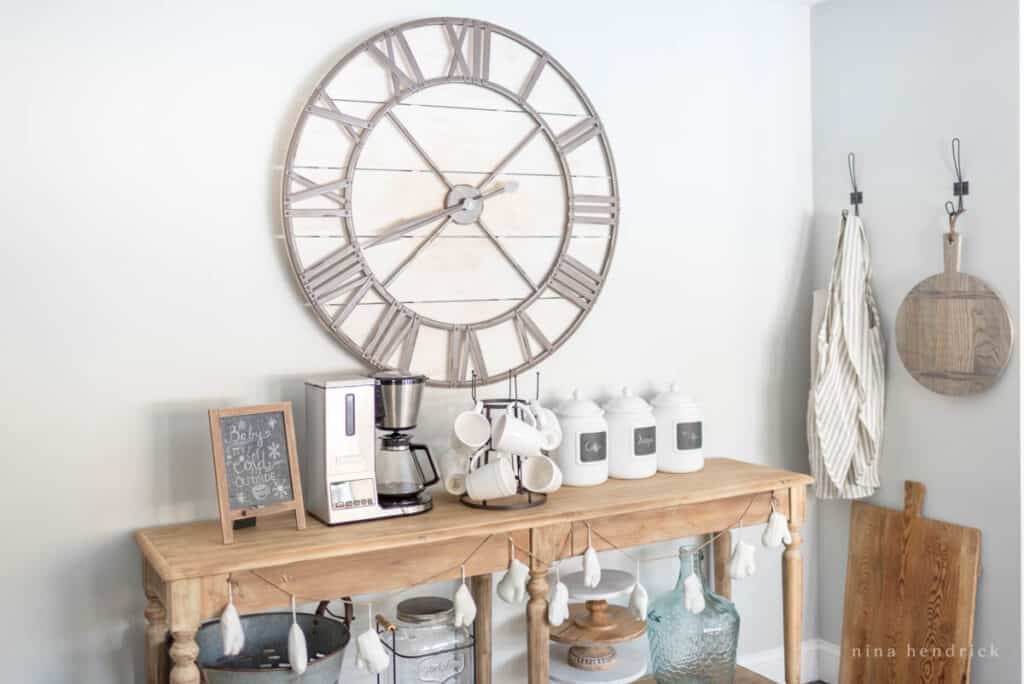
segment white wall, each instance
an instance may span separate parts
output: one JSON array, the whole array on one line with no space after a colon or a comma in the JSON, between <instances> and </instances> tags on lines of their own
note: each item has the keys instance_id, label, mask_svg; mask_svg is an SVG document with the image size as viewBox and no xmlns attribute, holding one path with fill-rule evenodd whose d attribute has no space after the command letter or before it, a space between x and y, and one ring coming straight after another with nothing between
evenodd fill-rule
<instances>
[{"instance_id":1,"label":"white wall","mask_svg":"<svg viewBox=\"0 0 1024 684\"><path fill-rule=\"evenodd\" d=\"M298 107L325 69L371 31L428 13L475 16L509 26L549 49L577 77L605 119L618 165L625 211L612 276L597 308L568 345L542 367L547 398L566 397L574 385L602 398L626 382L647 396L676 378L704 403L708 453L804 469L802 414L806 383L807 252L811 204L809 10L798 1L563 3L535 0L497 4L455 0L427 7L411 0L218 3L0 2L0 47L4 100L0 113L0 226L2 316L0 403L5 474L2 587L5 679L21 682L136 682L141 679L142 599L134 528L216 516L206 414L209 407L282 399L295 400L302 425L302 377L359 367L314 322L286 269L275 206L279 169ZM748 653L781 646L780 570L776 553L761 552L759 577L735 588L743 623L741 650ZM501 607L497 616L499 682L521 682L525 644L521 612ZM430 391L420 436L441 445L447 419L468 402L466 392ZM644 570L653 594L674 582L674 562ZM804 547L808 562L807 594L815 593L813 522ZM976 174L979 206L998 181ZM968 239L968 264L989 264L978 247ZM808 610L807 635L817 634L816 614Z\"/></svg>"},{"instance_id":2,"label":"white wall","mask_svg":"<svg viewBox=\"0 0 1024 684\"><path fill-rule=\"evenodd\" d=\"M1019 330L1019 145L1018 0L901 0L831 0L813 8L812 35L815 203L817 219L814 232L815 284L824 285L830 267L839 215L849 193L845 154L856 151L864 200L862 212L872 249L875 288L888 341L888 400L881 489L873 501L883 506L902 507L903 481L911 478L927 485L924 515L982 529L982 571L976 615L975 644L980 647L997 644L999 658L975 658L972 682L1020 682L1020 632L1019 346L1003 379L985 394L958 398L935 395L917 384L904 369L895 348L893 325L899 304L912 286L942 268L941 235L947 225L942 203L951 197L953 174L949 139L959 135L970 193L965 199L968 212L957 225L963 234L963 270L983 278L1005 297ZM840 642L850 505L831 502L819 504L820 625L824 640Z\"/></svg>"}]
</instances>

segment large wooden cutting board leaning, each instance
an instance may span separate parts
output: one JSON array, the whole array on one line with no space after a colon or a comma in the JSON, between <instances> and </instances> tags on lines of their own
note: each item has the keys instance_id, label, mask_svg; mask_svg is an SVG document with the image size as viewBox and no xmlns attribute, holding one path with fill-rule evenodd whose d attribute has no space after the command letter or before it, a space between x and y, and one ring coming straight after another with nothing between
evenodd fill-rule
<instances>
[{"instance_id":1,"label":"large wooden cutting board leaning","mask_svg":"<svg viewBox=\"0 0 1024 684\"><path fill-rule=\"evenodd\" d=\"M883 508L858 501L852 505L839 680L842 684L928 682L969 682L981 535L980 530L921 517L925 488L920 482L905 482L905 502L903 511Z\"/></svg>"},{"instance_id":2,"label":"large wooden cutting board leaning","mask_svg":"<svg viewBox=\"0 0 1024 684\"><path fill-rule=\"evenodd\" d=\"M896 321L896 344L901 359L908 372L922 385L935 392L950 395L962 395L981 392L994 384L1008 365L1013 345L1012 324L1006 305L996 292L979 278L960 272L962 235L952 230L943 236L945 271L927 278L915 286L900 305Z\"/></svg>"}]
</instances>

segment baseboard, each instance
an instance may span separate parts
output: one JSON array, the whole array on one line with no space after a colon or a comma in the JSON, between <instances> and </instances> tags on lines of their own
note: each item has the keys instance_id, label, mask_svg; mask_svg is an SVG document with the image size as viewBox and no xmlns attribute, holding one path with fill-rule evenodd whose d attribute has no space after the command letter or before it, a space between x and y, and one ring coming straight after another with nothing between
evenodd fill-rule
<instances>
[{"instance_id":1,"label":"baseboard","mask_svg":"<svg viewBox=\"0 0 1024 684\"><path fill-rule=\"evenodd\" d=\"M832 684L838 681L839 659L839 646L820 639L810 639L802 642L801 678L803 682L812 682L820 680ZM739 664L776 682L785 682L784 657L784 650L781 647L755 653L741 654L738 658Z\"/></svg>"}]
</instances>

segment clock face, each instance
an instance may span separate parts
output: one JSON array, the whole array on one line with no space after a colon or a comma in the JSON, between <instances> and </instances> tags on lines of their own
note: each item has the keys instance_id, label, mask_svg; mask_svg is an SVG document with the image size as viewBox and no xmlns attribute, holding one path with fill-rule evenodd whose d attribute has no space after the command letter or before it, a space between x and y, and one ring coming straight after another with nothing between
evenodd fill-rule
<instances>
[{"instance_id":1,"label":"clock face","mask_svg":"<svg viewBox=\"0 0 1024 684\"><path fill-rule=\"evenodd\" d=\"M377 34L351 51L321 80L306 103L292 136L283 176L282 211L291 264L309 306L333 337L373 367L423 373L433 385L466 386L475 374L485 384L525 370L552 354L577 328L595 302L607 277L617 234L619 200L613 160L603 126L592 105L565 69L536 45L502 27L470 19L433 18L403 24Z\"/></svg>"}]
</instances>

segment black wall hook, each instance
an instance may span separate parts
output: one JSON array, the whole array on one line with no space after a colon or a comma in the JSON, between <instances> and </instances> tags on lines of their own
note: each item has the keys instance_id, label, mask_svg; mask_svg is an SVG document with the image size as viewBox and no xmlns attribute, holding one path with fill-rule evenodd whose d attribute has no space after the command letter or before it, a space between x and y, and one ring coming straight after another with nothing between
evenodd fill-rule
<instances>
[{"instance_id":1,"label":"black wall hook","mask_svg":"<svg viewBox=\"0 0 1024 684\"><path fill-rule=\"evenodd\" d=\"M856 176L856 160L855 153L851 152L848 155L848 167L852 191L850 194L850 203L854 208L854 214L859 217L859 207L863 202L863 194L858 188Z\"/></svg>"},{"instance_id":2,"label":"black wall hook","mask_svg":"<svg viewBox=\"0 0 1024 684\"><path fill-rule=\"evenodd\" d=\"M961 155L961 141L957 136L952 139L951 146L956 180L953 185L953 193L956 198L956 203L948 200L945 204L946 212L950 219L951 228L954 226L956 218L963 214L966 210L963 203L963 197L969 194L969 182L963 179L963 175Z\"/></svg>"}]
</instances>

